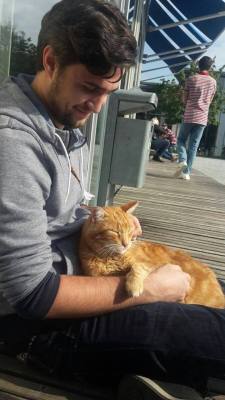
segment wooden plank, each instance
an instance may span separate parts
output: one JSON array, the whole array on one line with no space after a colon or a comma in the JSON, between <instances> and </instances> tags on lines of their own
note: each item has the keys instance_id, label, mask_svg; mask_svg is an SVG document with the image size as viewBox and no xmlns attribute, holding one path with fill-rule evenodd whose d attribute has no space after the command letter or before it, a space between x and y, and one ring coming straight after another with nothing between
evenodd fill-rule
<instances>
[{"instance_id":1,"label":"wooden plank","mask_svg":"<svg viewBox=\"0 0 225 400\"><path fill-rule=\"evenodd\" d=\"M143 231L143 238L154 242L163 243L172 247L182 249L189 252L196 258L212 267L215 271L218 277L225 279L225 187L212 179L207 177L198 171L194 171L190 181L186 181L172 178L175 171L175 164L170 162L158 163L150 161L147 168L145 184L143 188L133 188L123 187L119 192L115 198L115 204L120 204L125 203L131 200L137 200L141 202L135 213L140 220Z\"/></svg>"},{"instance_id":2,"label":"wooden plank","mask_svg":"<svg viewBox=\"0 0 225 400\"><path fill-rule=\"evenodd\" d=\"M60 379L42 374L37 370L26 365L14 358L1 354L0 355L0 400L1 400L1 393L3 393L20 398L27 400L75 400L115 400L113 389L109 386L86 382L88 381L75 375L73 380Z\"/></svg>"},{"instance_id":3,"label":"wooden plank","mask_svg":"<svg viewBox=\"0 0 225 400\"><path fill-rule=\"evenodd\" d=\"M79 400L82 398L70 393L69 397L61 391L57 389L32 382L24 379L3 374L0 374L0 393L8 393L8 394L21 397L22 399L31 400L69 400L67 399L74 400Z\"/></svg>"},{"instance_id":4,"label":"wooden plank","mask_svg":"<svg viewBox=\"0 0 225 400\"><path fill-rule=\"evenodd\" d=\"M6 393L2 393L4 392L0 391L0 399L3 400L27 400L25 399L24 398L13 395Z\"/></svg>"},{"instance_id":5,"label":"wooden plank","mask_svg":"<svg viewBox=\"0 0 225 400\"><path fill-rule=\"evenodd\" d=\"M0 399L2 399L2 395L3 393L7 399L7 394L11 400L11 398L29 400L87 400L108 399L108 397L102 397L101 393L93 395L79 394L74 389L74 394L72 390L70 391L63 389L59 389L53 386L50 386L43 383L38 383L34 381L23 379L25 378L14 377L13 375L5 374L0 373Z\"/></svg>"}]
</instances>

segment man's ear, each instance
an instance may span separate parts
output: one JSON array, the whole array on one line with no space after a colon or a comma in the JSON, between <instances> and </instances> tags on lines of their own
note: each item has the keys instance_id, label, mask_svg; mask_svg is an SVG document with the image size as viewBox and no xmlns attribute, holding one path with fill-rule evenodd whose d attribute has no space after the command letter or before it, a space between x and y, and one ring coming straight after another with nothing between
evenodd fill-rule
<instances>
[{"instance_id":1,"label":"man's ear","mask_svg":"<svg viewBox=\"0 0 225 400\"><path fill-rule=\"evenodd\" d=\"M49 45L48 45L44 48L43 53L43 63L44 69L47 74L49 78L52 78L57 66L56 57L54 53L53 48Z\"/></svg>"},{"instance_id":2,"label":"man's ear","mask_svg":"<svg viewBox=\"0 0 225 400\"><path fill-rule=\"evenodd\" d=\"M82 209L83 208L87 209L90 213L91 222L95 223L100 221L104 219L105 212L103 208L101 207L93 207L85 205L82 205Z\"/></svg>"},{"instance_id":3,"label":"man's ear","mask_svg":"<svg viewBox=\"0 0 225 400\"><path fill-rule=\"evenodd\" d=\"M132 214L135 210L139 203L138 201L133 201L129 202L121 206L121 209L126 212L130 214Z\"/></svg>"}]
</instances>

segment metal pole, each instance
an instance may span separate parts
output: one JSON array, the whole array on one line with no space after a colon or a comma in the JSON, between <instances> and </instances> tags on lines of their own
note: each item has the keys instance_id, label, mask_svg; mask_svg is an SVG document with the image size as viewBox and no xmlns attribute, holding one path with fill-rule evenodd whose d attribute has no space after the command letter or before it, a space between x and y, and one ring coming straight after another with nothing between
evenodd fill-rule
<instances>
[{"instance_id":1,"label":"metal pole","mask_svg":"<svg viewBox=\"0 0 225 400\"><path fill-rule=\"evenodd\" d=\"M135 77L134 86L139 86L141 78L142 61L143 57L144 49L146 34L147 27L149 15L149 12L151 0L146 0L144 4L143 6L142 4L142 10L139 10L141 13L140 17L141 21L141 30L139 34L139 50L140 48L139 54L139 58L136 70Z\"/></svg>"},{"instance_id":2,"label":"metal pole","mask_svg":"<svg viewBox=\"0 0 225 400\"><path fill-rule=\"evenodd\" d=\"M136 0L134 6L134 10L133 12L134 14L132 22L131 29L138 43L139 45L140 43L140 38L142 22L143 12L144 8L144 4L143 0ZM126 75L125 79L124 86L125 89L129 89L137 85L138 84L140 63L142 58L142 56L140 57L137 64L135 67L131 67Z\"/></svg>"}]
</instances>

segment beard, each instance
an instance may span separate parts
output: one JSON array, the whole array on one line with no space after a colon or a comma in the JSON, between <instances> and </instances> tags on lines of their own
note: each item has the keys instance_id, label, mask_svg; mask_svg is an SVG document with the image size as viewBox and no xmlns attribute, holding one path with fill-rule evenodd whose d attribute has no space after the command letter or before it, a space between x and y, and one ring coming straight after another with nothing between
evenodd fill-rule
<instances>
[{"instance_id":1,"label":"beard","mask_svg":"<svg viewBox=\"0 0 225 400\"><path fill-rule=\"evenodd\" d=\"M77 120L74 115L74 112L66 105L66 101L65 100L64 110L58 99L62 98L62 92L61 88L62 84L61 85L62 80L58 77L52 82L52 85L48 94L48 107L50 115L53 121L56 125L61 125L68 128L72 129L82 127L86 122L88 118Z\"/></svg>"}]
</instances>

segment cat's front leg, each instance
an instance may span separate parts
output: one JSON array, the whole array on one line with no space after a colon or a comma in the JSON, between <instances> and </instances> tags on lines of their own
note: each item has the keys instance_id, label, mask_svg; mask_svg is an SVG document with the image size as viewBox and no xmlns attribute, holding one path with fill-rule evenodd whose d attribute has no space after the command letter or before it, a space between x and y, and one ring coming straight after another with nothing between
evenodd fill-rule
<instances>
[{"instance_id":1,"label":"cat's front leg","mask_svg":"<svg viewBox=\"0 0 225 400\"><path fill-rule=\"evenodd\" d=\"M151 269L142 264L135 264L137 265L131 267L130 271L127 273L126 278L126 290L129 295L133 297L137 297L143 293L144 287L144 281L151 271Z\"/></svg>"}]
</instances>

